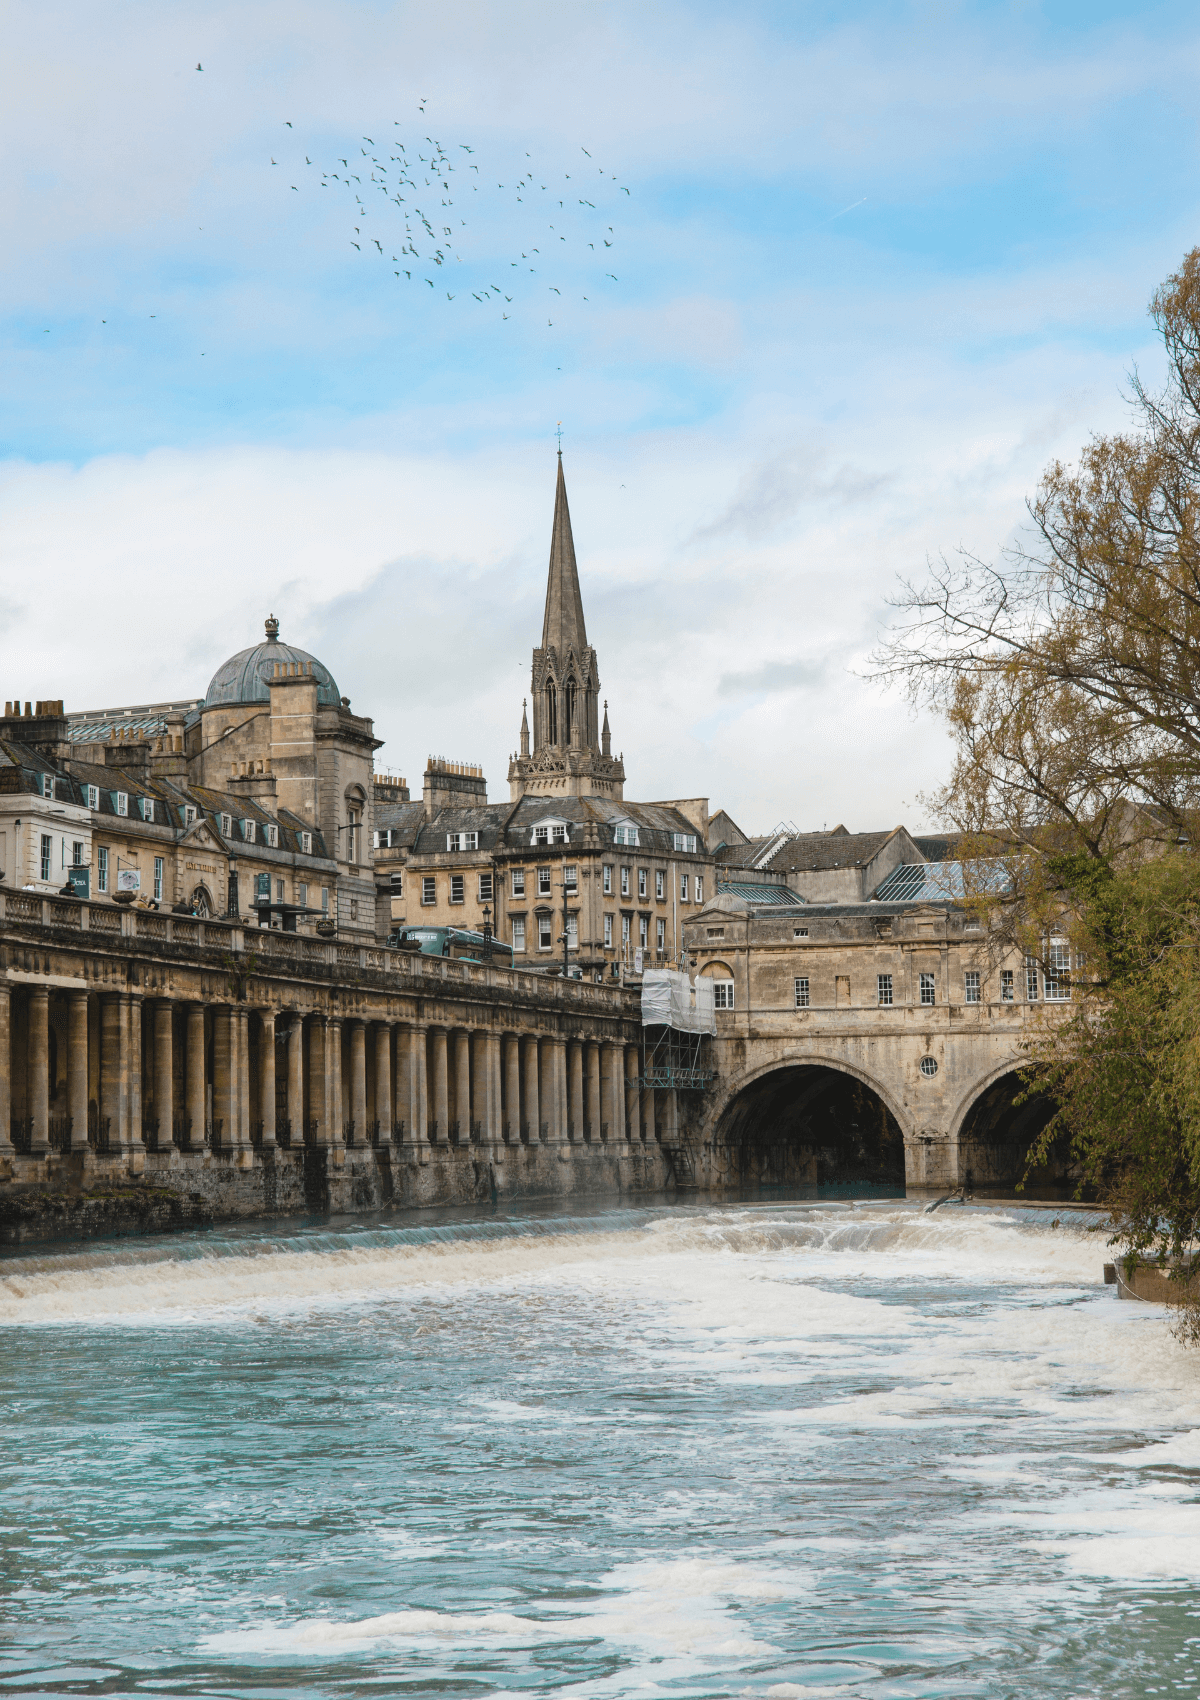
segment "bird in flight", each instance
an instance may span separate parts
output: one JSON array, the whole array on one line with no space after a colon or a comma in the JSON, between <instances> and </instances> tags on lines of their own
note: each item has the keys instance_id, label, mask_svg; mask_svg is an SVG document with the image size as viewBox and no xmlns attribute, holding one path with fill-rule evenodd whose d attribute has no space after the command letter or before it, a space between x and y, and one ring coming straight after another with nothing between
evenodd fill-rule
<instances>
[{"instance_id":1,"label":"bird in flight","mask_svg":"<svg viewBox=\"0 0 1200 1700\"><path fill-rule=\"evenodd\" d=\"M196 67L196 71L199 72L203 70L202 64L198 62Z\"/></svg>"}]
</instances>

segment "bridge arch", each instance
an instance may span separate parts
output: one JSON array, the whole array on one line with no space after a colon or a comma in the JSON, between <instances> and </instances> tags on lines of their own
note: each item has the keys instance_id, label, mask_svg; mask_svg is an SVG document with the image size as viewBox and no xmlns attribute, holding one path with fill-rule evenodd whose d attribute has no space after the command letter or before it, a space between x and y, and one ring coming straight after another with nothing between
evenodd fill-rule
<instances>
[{"instance_id":1,"label":"bridge arch","mask_svg":"<svg viewBox=\"0 0 1200 1700\"><path fill-rule=\"evenodd\" d=\"M957 1148L959 1181L977 1194L1013 1196L1017 1185L1025 1180L1028 1152L1056 1112L1058 1106L1050 1099L1038 1095L1021 1104L1027 1086L1021 1077L1025 1059L1010 1057L973 1083L956 1108L951 1123L951 1138ZM1076 1185L1066 1141L1059 1141L1047 1161L1030 1172L1022 1193L1030 1199L1071 1197Z\"/></svg>"},{"instance_id":2,"label":"bridge arch","mask_svg":"<svg viewBox=\"0 0 1200 1700\"><path fill-rule=\"evenodd\" d=\"M902 1191L905 1183L905 1146L908 1117L886 1087L869 1073L841 1056L805 1051L785 1054L738 1074L729 1084L709 1116L710 1137L716 1157L730 1179L753 1185L884 1185Z\"/></svg>"}]
</instances>

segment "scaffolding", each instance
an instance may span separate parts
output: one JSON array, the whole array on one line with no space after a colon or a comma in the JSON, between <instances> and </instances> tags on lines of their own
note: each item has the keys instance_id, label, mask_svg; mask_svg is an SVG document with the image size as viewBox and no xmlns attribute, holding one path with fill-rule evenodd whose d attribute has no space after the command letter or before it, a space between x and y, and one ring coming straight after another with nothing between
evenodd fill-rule
<instances>
[{"instance_id":1,"label":"scaffolding","mask_svg":"<svg viewBox=\"0 0 1200 1700\"><path fill-rule=\"evenodd\" d=\"M682 1091L705 1091L714 1078L709 1040L716 1032L713 981L698 977L693 985L686 973L664 970L647 970L642 981L642 1031L640 1087L645 1090Z\"/></svg>"}]
</instances>

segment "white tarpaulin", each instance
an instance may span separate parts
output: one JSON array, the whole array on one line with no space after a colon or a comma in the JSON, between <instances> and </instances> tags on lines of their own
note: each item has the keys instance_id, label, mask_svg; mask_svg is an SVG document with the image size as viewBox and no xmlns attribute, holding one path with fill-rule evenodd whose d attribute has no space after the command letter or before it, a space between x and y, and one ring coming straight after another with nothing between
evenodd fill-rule
<instances>
[{"instance_id":1,"label":"white tarpaulin","mask_svg":"<svg viewBox=\"0 0 1200 1700\"><path fill-rule=\"evenodd\" d=\"M712 980L698 979L694 988L686 973L667 970L647 970L642 979L642 1025L665 1025L678 1031L698 1033L716 1033Z\"/></svg>"}]
</instances>

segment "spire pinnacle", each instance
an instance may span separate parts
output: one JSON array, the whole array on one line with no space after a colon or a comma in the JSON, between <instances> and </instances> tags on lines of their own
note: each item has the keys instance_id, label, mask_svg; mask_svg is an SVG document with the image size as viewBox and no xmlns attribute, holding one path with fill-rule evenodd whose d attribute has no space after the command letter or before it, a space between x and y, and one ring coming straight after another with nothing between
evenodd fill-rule
<instances>
[{"instance_id":1,"label":"spire pinnacle","mask_svg":"<svg viewBox=\"0 0 1200 1700\"><path fill-rule=\"evenodd\" d=\"M578 656L588 647L560 448L559 453L553 526L542 642L542 649L555 648L562 659L571 650Z\"/></svg>"}]
</instances>

